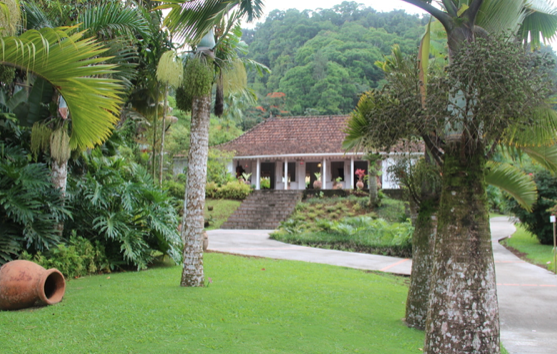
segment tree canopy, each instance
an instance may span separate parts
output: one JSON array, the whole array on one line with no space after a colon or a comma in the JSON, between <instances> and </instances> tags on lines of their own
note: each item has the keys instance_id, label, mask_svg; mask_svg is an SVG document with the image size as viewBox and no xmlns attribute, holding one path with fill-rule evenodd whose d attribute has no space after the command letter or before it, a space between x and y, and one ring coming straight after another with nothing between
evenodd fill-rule
<instances>
[{"instance_id":1,"label":"tree canopy","mask_svg":"<svg viewBox=\"0 0 557 354\"><path fill-rule=\"evenodd\" d=\"M351 112L358 101L359 95L367 90L381 86L383 82L383 72L372 64L390 53L391 45L398 44L404 54L416 53L420 38L426 20L399 10L386 13L378 12L370 7L365 7L355 2L344 2L331 9L272 11L264 23L259 23L254 30L244 30L243 38L249 45L248 58L253 59L269 67L272 71L271 75L260 77L253 74L248 79L260 97L266 97L268 93L283 92L286 96L287 103L285 110L294 115L317 114L343 114Z\"/></svg>"}]
</instances>

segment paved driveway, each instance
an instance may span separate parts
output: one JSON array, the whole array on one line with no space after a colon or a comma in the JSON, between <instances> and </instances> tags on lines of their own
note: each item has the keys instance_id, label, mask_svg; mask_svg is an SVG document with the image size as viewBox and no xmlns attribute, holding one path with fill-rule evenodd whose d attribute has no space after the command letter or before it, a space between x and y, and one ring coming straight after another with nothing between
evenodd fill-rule
<instances>
[{"instance_id":1,"label":"paved driveway","mask_svg":"<svg viewBox=\"0 0 557 354\"><path fill-rule=\"evenodd\" d=\"M495 258L501 329L501 340L510 354L557 354L557 277L551 272L523 261L499 244L498 240L511 235L516 230L506 217L491 219L491 224L494 254Z\"/></svg>"},{"instance_id":2,"label":"paved driveway","mask_svg":"<svg viewBox=\"0 0 557 354\"><path fill-rule=\"evenodd\" d=\"M516 230L507 217L491 218L491 226L496 270L501 326L501 339L510 354L557 354L557 277L549 271L522 261L498 243L499 239L509 236ZM411 271L411 260L391 257L321 249L291 245L269 239L268 235L272 230L210 230L209 235L209 250L234 254L319 263L369 270L374 270L405 275L409 275Z\"/></svg>"}]
</instances>

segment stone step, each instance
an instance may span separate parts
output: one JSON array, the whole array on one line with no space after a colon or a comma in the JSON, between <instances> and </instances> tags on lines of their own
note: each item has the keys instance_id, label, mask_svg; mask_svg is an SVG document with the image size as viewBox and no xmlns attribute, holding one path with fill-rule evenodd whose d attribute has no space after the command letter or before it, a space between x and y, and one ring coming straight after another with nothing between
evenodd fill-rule
<instances>
[{"instance_id":1,"label":"stone step","mask_svg":"<svg viewBox=\"0 0 557 354\"><path fill-rule=\"evenodd\" d=\"M302 193L297 191L266 190L264 191L256 191L251 194L229 218L222 226L223 229L274 229L278 227L280 223L288 218L294 210L296 205L302 198Z\"/></svg>"}]
</instances>

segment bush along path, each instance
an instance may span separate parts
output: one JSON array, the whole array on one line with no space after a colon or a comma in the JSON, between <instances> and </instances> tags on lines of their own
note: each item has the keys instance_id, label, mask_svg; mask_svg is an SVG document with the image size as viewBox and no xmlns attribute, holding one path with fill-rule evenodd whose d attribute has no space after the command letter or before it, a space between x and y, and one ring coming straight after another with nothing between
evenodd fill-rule
<instances>
[{"instance_id":1,"label":"bush along path","mask_svg":"<svg viewBox=\"0 0 557 354\"><path fill-rule=\"evenodd\" d=\"M413 228L405 213L404 203L400 201L386 198L382 201L382 205L372 210L367 207L368 198L349 197L344 198L313 199L298 204L294 213L288 220L282 223L277 231L271 234L272 239L292 244L354 252L410 258L412 250L411 241Z\"/></svg>"}]
</instances>

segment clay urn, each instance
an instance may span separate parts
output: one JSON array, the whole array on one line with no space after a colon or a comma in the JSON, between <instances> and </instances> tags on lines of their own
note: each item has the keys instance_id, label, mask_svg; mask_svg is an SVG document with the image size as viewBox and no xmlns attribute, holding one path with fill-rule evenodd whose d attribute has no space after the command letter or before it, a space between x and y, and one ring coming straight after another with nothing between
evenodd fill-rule
<instances>
[{"instance_id":1,"label":"clay urn","mask_svg":"<svg viewBox=\"0 0 557 354\"><path fill-rule=\"evenodd\" d=\"M363 183L360 179L358 182L357 180L356 186L358 189L362 189L364 188L364 184Z\"/></svg>"},{"instance_id":2,"label":"clay urn","mask_svg":"<svg viewBox=\"0 0 557 354\"><path fill-rule=\"evenodd\" d=\"M56 304L62 300L65 292L65 280L63 275L56 269L46 269L35 263L23 260L19 260L6 263L0 269L0 310L16 310L34 306L40 306Z\"/></svg>"},{"instance_id":3,"label":"clay urn","mask_svg":"<svg viewBox=\"0 0 557 354\"><path fill-rule=\"evenodd\" d=\"M322 182L319 180L315 180L313 183L314 190L315 189L321 189L322 185Z\"/></svg>"}]
</instances>

